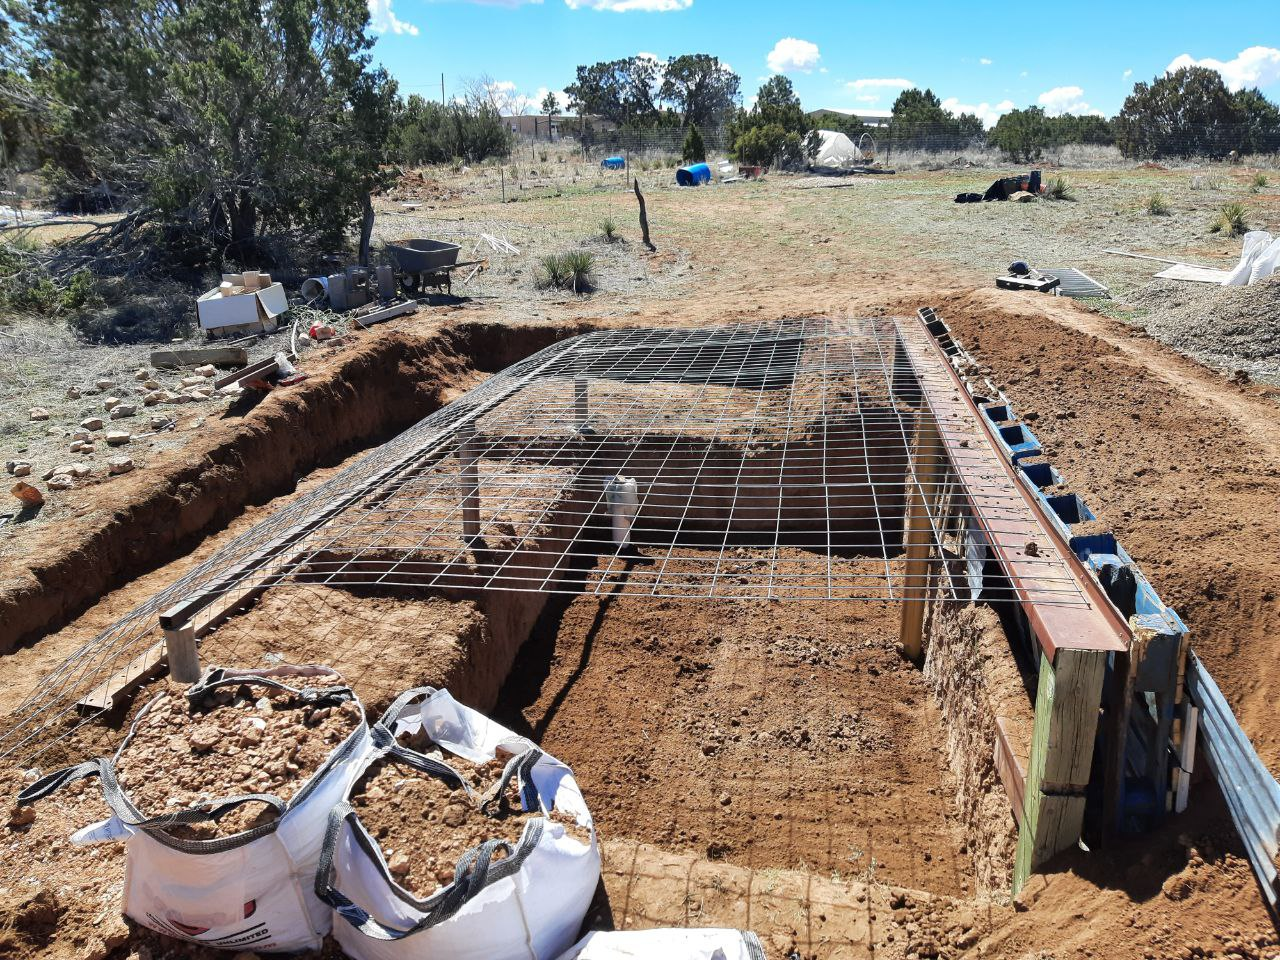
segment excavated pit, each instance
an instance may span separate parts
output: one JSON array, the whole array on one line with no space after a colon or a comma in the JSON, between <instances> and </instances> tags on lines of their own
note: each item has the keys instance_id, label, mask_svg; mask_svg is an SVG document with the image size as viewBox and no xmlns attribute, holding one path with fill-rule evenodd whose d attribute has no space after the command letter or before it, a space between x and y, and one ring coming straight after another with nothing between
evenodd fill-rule
<instances>
[{"instance_id":1,"label":"excavated pit","mask_svg":"<svg viewBox=\"0 0 1280 960\"><path fill-rule=\"evenodd\" d=\"M1007 886L1016 828L992 758L997 717L1021 750L1029 739L1031 704L997 617L935 597L926 626L927 663L923 672L898 653L899 604L884 599L818 600L814 588L778 583L772 599L758 599L757 584L780 567L866 583L900 574L908 437L884 426L832 435L820 419L798 436L703 436L682 427L594 443L570 427L534 458L520 437L494 430L492 417L479 419L475 436L486 452L476 465L483 537L470 541L449 524L466 491L408 475L391 499L374 497L350 512L342 532L202 637L202 661L248 667L321 662L340 672L374 715L409 686L436 685L530 737L573 767L604 838L606 902L596 906L631 926L684 922L755 926L776 946L821 956L829 927L855 956L892 955L921 934L885 941L888 912L900 913L907 888L926 934L929 898L966 899ZM603 482L623 470L643 489L634 554L612 553ZM884 398L833 396L831 409L857 409L874 425L891 421ZM574 403L571 384L558 384L556 397L519 397L507 403ZM879 548L831 552L831 531ZM668 873L683 875L684 905L674 905ZM677 598L704 594L709 567L719 592L714 601ZM681 385L612 385L614 391L680 390ZM787 530L767 549L757 535L778 531L784 516ZM716 402L733 403L731 386L716 385ZM439 386L418 413L448 396ZM688 915L690 890L706 913Z\"/></svg>"}]
</instances>

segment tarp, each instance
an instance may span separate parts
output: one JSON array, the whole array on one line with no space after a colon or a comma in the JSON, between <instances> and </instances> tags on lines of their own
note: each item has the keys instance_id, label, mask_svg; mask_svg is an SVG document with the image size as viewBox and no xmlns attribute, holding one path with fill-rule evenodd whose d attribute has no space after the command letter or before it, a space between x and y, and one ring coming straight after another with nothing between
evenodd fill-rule
<instances>
[{"instance_id":1,"label":"tarp","mask_svg":"<svg viewBox=\"0 0 1280 960\"><path fill-rule=\"evenodd\" d=\"M1222 285L1248 285L1269 277L1280 268L1280 238L1274 237L1267 231L1250 231L1243 236L1241 259L1238 264L1222 281Z\"/></svg>"},{"instance_id":2,"label":"tarp","mask_svg":"<svg viewBox=\"0 0 1280 960\"><path fill-rule=\"evenodd\" d=\"M814 166L821 166L839 168L864 164L862 153L845 133L819 129L820 144L819 149L813 161Z\"/></svg>"},{"instance_id":3,"label":"tarp","mask_svg":"<svg viewBox=\"0 0 1280 960\"><path fill-rule=\"evenodd\" d=\"M600 163L603 168L614 170L625 169L625 158L620 156L605 157Z\"/></svg>"}]
</instances>

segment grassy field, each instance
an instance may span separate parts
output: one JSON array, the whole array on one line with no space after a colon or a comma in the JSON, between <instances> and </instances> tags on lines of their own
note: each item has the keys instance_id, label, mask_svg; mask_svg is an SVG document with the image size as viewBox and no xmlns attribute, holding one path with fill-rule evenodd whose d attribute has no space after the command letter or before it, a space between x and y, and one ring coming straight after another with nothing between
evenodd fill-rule
<instances>
[{"instance_id":1,"label":"grassy field","mask_svg":"<svg viewBox=\"0 0 1280 960\"><path fill-rule=\"evenodd\" d=\"M1280 381L1276 355L1245 358L1219 353L1212 326L1189 334L1163 315L1214 292L1186 283L1155 299L1147 295L1157 263L1107 254L1110 247L1216 266L1230 266L1239 255L1240 238L1210 232L1210 223L1225 203L1241 202L1250 228L1280 229L1280 176L1259 190L1249 167L1085 168L1045 171L1066 178L1073 200L955 205L955 193L984 190L996 177L1018 172L1015 168L976 167L959 158L937 170L912 170L889 176L826 177L785 174L689 189L675 187L671 159L642 162L634 172L645 194L656 253L641 246L630 175L605 171L564 150L544 154L534 151L506 165L448 166L409 173L378 205L374 244L408 235L458 241L465 257L488 257L488 269L453 287L454 299L432 296L429 303L475 311L507 321L586 318L657 324L719 321L843 310L853 304L872 311L916 291L987 285L1015 258L1043 267L1070 266L1084 270L1110 288L1114 298L1094 304L1106 314L1143 326L1191 355L1229 371L1242 367L1259 379ZM65 460L70 434L81 418L102 412L91 395L69 402L65 390L106 378L128 385L151 346L106 347L83 344L67 331L64 320L0 317L0 447L5 459ZM545 285L543 259L571 252L586 252L591 262L592 292L586 295ZM182 408L186 415L212 416L228 401L218 399ZM194 289L186 296L169 296L173 309L194 321ZM485 233L510 242L520 253L496 251L481 238ZM288 345L284 333L251 349L255 355ZM52 410L53 420L32 422L27 410L37 405ZM1154 195L1160 196L1167 213L1150 213Z\"/></svg>"}]
</instances>

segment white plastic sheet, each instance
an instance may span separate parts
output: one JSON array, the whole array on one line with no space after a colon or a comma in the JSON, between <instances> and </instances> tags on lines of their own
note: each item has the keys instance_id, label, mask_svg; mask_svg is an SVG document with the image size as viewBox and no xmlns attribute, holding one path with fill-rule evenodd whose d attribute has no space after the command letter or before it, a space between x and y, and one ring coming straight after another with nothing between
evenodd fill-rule
<instances>
[{"instance_id":1,"label":"white plastic sheet","mask_svg":"<svg viewBox=\"0 0 1280 960\"><path fill-rule=\"evenodd\" d=\"M1237 265L1221 283L1225 286L1249 285L1269 276L1280 267L1280 242L1267 231L1250 231L1243 236L1241 259Z\"/></svg>"},{"instance_id":2,"label":"white plastic sheet","mask_svg":"<svg viewBox=\"0 0 1280 960\"><path fill-rule=\"evenodd\" d=\"M659 929L618 932L591 932L557 960L764 960L765 955L758 939L754 933L722 928L700 929Z\"/></svg>"}]
</instances>

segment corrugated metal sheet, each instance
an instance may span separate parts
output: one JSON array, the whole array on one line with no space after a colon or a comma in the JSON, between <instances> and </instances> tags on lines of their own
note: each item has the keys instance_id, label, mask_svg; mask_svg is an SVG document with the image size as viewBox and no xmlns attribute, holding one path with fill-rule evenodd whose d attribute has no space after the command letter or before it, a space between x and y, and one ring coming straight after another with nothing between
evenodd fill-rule
<instances>
[{"instance_id":1,"label":"corrugated metal sheet","mask_svg":"<svg viewBox=\"0 0 1280 960\"><path fill-rule=\"evenodd\" d=\"M1078 298L1096 298L1109 297L1109 289L1078 269L1072 268L1048 268L1039 270L1042 274L1059 279L1060 283L1058 290L1060 295Z\"/></svg>"},{"instance_id":2,"label":"corrugated metal sheet","mask_svg":"<svg viewBox=\"0 0 1280 960\"><path fill-rule=\"evenodd\" d=\"M1201 711L1199 741L1227 804L1265 898L1274 910L1280 897L1276 859L1280 846L1280 785L1262 762L1237 721L1221 692L1199 659L1192 653L1187 662L1186 685L1188 696Z\"/></svg>"}]
</instances>

